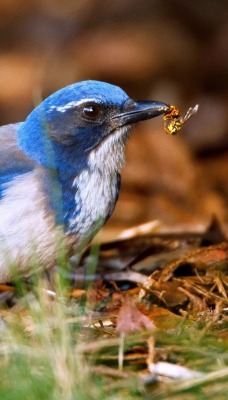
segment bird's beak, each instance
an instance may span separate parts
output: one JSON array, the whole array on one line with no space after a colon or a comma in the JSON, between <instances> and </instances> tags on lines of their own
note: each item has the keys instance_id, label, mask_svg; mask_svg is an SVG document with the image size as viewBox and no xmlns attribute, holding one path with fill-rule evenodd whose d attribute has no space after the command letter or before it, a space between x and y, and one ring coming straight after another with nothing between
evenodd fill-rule
<instances>
[{"instance_id":1,"label":"bird's beak","mask_svg":"<svg viewBox=\"0 0 228 400\"><path fill-rule=\"evenodd\" d=\"M169 108L170 107L166 104L161 102L155 101L139 101L134 103L134 107L112 117L112 121L119 126L123 126L125 125L132 124L139 121L150 119L165 113Z\"/></svg>"}]
</instances>

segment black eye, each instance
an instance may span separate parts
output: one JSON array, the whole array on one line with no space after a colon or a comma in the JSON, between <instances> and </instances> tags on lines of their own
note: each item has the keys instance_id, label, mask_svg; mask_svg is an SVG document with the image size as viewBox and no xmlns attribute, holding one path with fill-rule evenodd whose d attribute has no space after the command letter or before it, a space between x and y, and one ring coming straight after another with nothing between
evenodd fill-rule
<instances>
[{"instance_id":1,"label":"black eye","mask_svg":"<svg viewBox=\"0 0 228 400\"><path fill-rule=\"evenodd\" d=\"M82 114L84 118L93 120L97 119L100 115L102 110L100 105L95 103L88 103L82 107Z\"/></svg>"}]
</instances>

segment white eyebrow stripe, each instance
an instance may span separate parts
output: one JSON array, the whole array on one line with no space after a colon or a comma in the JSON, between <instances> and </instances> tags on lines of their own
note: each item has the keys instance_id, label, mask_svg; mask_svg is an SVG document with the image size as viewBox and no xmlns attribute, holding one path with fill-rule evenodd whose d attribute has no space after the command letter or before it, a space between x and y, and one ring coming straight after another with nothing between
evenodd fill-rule
<instances>
[{"instance_id":1,"label":"white eyebrow stripe","mask_svg":"<svg viewBox=\"0 0 228 400\"><path fill-rule=\"evenodd\" d=\"M98 100L94 98L83 98L82 100L76 101L72 101L68 103L63 106L52 106L51 105L50 110L55 110L59 112L63 113L70 109L74 108L88 102L94 102L98 103Z\"/></svg>"}]
</instances>

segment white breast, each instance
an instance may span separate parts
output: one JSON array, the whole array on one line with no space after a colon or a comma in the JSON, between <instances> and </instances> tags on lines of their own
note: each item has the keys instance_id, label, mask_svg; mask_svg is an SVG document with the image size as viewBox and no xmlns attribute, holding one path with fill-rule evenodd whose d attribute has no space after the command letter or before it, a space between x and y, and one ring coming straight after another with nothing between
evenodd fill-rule
<instances>
[{"instance_id":1,"label":"white breast","mask_svg":"<svg viewBox=\"0 0 228 400\"><path fill-rule=\"evenodd\" d=\"M117 182L119 174L124 162L124 157L125 143L130 127L125 127L115 131L115 133L110 135L96 148L90 152L88 163L89 168L83 171L80 175L76 176L73 185L75 189L75 212L73 216L69 221L70 231L75 231L79 233L82 241L84 242L88 239L91 239L102 226L108 216L110 216L114 208L118 191L118 186Z\"/></svg>"},{"instance_id":2,"label":"white breast","mask_svg":"<svg viewBox=\"0 0 228 400\"><path fill-rule=\"evenodd\" d=\"M75 211L73 217L69 220L70 231L73 231L79 234L84 243L86 239L90 240L102 226L105 220L112 212L116 201L117 191L117 176L116 174L112 176L108 180L103 178L101 174L97 171L92 173L86 170L85 170L74 180L74 186L76 191L75 196Z\"/></svg>"}]
</instances>

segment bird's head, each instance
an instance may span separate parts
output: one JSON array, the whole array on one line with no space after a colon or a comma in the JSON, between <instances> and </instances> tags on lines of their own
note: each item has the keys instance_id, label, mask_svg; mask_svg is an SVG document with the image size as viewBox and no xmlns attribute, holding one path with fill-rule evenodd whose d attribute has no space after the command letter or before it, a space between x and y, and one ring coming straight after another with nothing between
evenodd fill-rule
<instances>
[{"instance_id":1,"label":"bird's head","mask_svg":"<svg viewBox=\"0 0 228 400\"><path fill-rule=\"evenodd\" d=\"M168 106L164 103L153 101L137 102L132 100L121 88L107 83L96 81L83 81L64 88L54 93L33 110L18 130L19 144L26 154L37 162L44 166L52 168L72 168L76 171L85 168L88 158L93 150L103 147L103 155L109 157L110 143L112 143L112 150L115 154L115 143L120 143L124 146L131 125L139 121L149 119L167 112Z\"/></svg>"}]
</instances>

